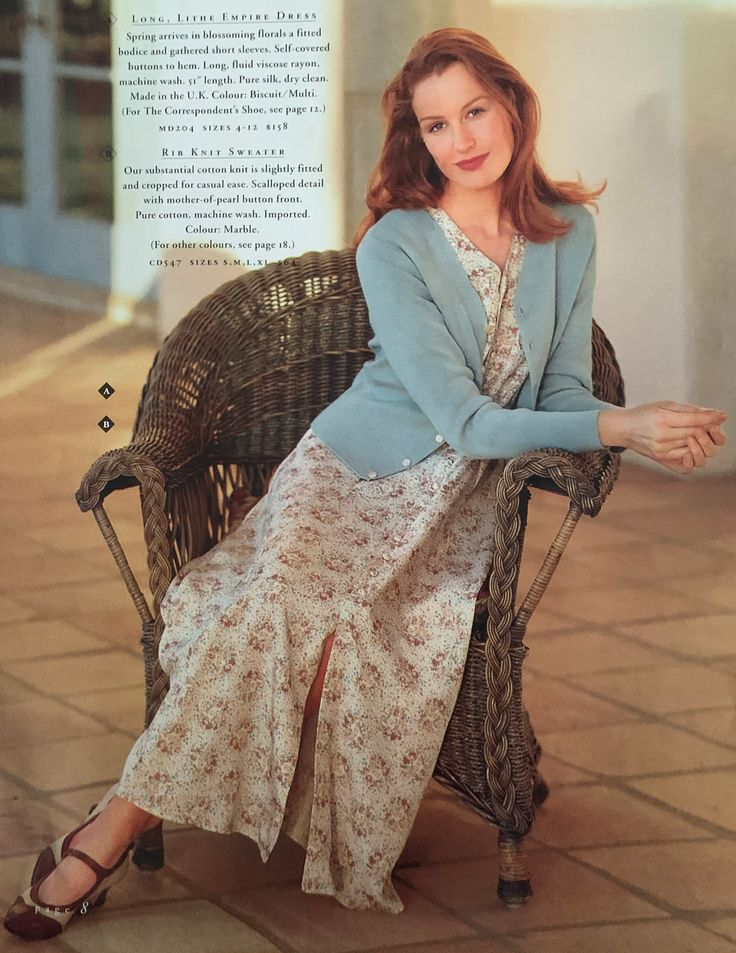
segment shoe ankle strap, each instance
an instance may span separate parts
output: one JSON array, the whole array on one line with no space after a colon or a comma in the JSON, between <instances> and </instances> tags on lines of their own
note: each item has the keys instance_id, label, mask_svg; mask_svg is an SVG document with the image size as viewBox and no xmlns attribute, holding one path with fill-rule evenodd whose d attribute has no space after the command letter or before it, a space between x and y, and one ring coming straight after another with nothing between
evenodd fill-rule
<instances>
[{"instance_id":1,"label":"shoe ankle strap","mask_svg":"<svg viewBox=\"0 0 736 953\"><path fill-rule=\"evenodd\" d=\"M109 875L117 869L125 860L130 849L130 843L115 864L108 868L103 866L91 856L78 848L70 847L67 849L66 856L74 856L86 863L93 871L99 880Z\"/></svg>"}]
</instances>

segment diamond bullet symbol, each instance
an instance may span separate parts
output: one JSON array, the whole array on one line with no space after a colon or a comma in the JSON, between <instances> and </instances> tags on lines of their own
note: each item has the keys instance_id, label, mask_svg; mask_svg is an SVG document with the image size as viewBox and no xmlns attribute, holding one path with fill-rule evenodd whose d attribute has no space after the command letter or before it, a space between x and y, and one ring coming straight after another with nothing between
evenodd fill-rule
<instances>
[{"instance_id":1,"label":"diamond bullet symbol","mask_svg":"<svg viewBox=\"0 0 736 953\"><path fill-rule=\"evenodd\" d=\"M98 391L106 400L116 391L109 383L105 382L98 390Z\"/></svg>"},{"instance_id":2,"label":"diamond bullet symbol","mask_svg":"<svg viewBox=\"0 0 736 953\"><path fill-rule=\"evenodd\" d=\"M98 422L98 426L104 431L108 431L114 426L114 422L106 415Z\"/></svg>"}]
</instances>

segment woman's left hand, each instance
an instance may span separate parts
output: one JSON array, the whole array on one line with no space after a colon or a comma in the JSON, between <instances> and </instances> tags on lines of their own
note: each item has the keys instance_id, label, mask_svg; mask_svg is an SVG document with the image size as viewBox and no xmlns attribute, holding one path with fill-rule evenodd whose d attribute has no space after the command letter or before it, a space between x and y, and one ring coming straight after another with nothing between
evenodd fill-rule
<instances>
[{"instance_id":1,"label":"woman's left hand","mask_svg":"<svg viewBox=\"0 0 736 953\"><path fill-rule=\"evenodd\" d=\"M694 435L687 437L688 449L691 455L694 467L701 467L705 465L707 459L716 455L719 446L725 445L725 436L719 427L706 430L696 430Z\"/></svg>"},{"instance_id":2,"label":"woman's left hand","mask_svg":"<svg viewBox=\"0 0 736 953\"><path fill-rule=\"evenodd\" d=\"M693 435L687 435L687 446L671 450L667 455L669 460L679 459L681 467L679 472L686 473L691 473L693 469L703 467L709 458L715 457L719 447L725 445L726 438L720 427L697 429Z\"/></svg>"}]
</instances>

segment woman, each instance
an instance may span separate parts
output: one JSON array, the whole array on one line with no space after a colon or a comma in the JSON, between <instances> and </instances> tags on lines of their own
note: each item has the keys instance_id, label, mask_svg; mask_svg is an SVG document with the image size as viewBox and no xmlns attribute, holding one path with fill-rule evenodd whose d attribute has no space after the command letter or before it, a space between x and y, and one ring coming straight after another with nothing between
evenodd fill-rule
<instances>
[{"instance_id":1,"label":"woman","mask_svg":"<svg viewBox=\"0 0 736 953\"><path fill-rule=\"evenodd\" d=\"M172 684L163 704L129 754L120 780L81 825L41 854L27 889L6 915L5 927L26 938L54 935L78 912L87 912L124 873L134 837L163 817L220 832L239 831L255 839L265 861L282 828L307 848L302 889L333 896L346 906L400 912L404 907L390 879L429 780L459 690L477 594L491 564L495 486L507 456L550 445L577 451L612 446L629 448L680 474L704 465L724 443L721 412L666 400L624 410L591 395L591 302L594 278L595 228L584 203L596 196L577 183L551 183L534 156L539 110L533 91L484 37L461 29L442 29L421 37L382 97L388 131L368 195L369 216L358 231L357 264L374 332L375 361L365 364L351 388L321 414L274 475L268 492L225 540L184 568L166 594L160 658Z\"/></svg>"}]
</instances>

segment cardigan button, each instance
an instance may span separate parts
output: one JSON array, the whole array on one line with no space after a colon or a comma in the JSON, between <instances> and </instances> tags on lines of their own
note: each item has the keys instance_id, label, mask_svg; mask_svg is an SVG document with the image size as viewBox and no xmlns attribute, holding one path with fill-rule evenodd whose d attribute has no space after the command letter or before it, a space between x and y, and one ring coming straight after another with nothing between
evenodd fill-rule
<instances>
[{"instance_id":1,"label":"cardigan button","mask_svg":"<svg viewBox=\"0 0 736 953\"><path fill-rule=\"evenodd\" d=\"M405 468L406 467L410 466L411 462L410 458L406 458L402 460L402 464Z\"/></svg>"},{"instance_id":2,"label":"cardigan button","mask_svg":"<svg viewBox=\"0 0 736 953\"><path fill-rule=\"evenodd\" d=\"M368 473L368 477L369 479L373 479L377 477L377 471L371 469Z\"/></svg>"},{"instance_id":3,"label":"cardigan button","mask_svg":"<svg viewBox=\"0 0 736 953\"><path fill-rule=\"evenodd\" d=\"M436 434L435 439L436 442L440 443L444 442L444 438L442 434Z\"/></svg>"}]
</instances>

